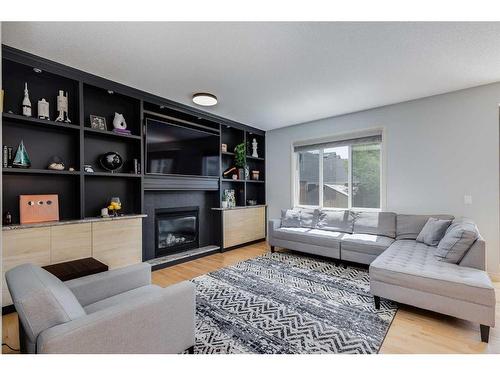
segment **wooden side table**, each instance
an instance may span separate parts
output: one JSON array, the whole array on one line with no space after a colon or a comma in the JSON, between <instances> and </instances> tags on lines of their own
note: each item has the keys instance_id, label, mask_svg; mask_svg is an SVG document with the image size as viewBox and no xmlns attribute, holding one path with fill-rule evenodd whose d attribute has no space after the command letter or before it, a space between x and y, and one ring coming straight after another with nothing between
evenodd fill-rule
<instances>
[{"instance_id":1,"label":"wooden side table","mask_svg":"<svg viewBox=\"0 0 500 375\"><path fill-rule=\"evenodd\" d=\"M108 266L105 264L93 258L89 257L71 261L41 267L57 277L62 281L66 281L102 272L108 271Z\"/></svg>"}]
</instances>

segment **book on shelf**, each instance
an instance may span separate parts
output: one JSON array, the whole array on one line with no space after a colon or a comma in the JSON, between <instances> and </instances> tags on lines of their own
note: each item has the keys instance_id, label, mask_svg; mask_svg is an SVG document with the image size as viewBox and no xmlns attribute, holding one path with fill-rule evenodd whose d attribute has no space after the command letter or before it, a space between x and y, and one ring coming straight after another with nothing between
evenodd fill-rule
<instances>
[{"instance_id":1,"label":"book on shelf","mask_svg":"<svg viewBox=\"0 0 500 375\"><path fill-rule=\"evenodd\" d=\"M114 130L113 128L113 132L117 134L121 134L130 135L131 133L131 131L127 129L119 129L115 128Z\"/></svg>"}]
</instances>

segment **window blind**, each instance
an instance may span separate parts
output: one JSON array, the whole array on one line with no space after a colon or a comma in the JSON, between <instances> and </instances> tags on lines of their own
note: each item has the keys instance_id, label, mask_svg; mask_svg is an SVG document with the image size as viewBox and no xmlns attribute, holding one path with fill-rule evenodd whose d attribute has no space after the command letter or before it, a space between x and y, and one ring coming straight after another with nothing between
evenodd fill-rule
<instances>
[{"instance_id":1,"label":"window blind","mask_svg":"<svg viewBox=\"0 0 500 375\"><path fill-rule=\"evenodd\" d=\"M307 144L300 144L294 145L294 152L309 151L342 146L362 144L381 143L382 139L382 134L375 134L372 135L360 137L341 139L324 142L315 143Z\"/></svg>"}]
</instances>

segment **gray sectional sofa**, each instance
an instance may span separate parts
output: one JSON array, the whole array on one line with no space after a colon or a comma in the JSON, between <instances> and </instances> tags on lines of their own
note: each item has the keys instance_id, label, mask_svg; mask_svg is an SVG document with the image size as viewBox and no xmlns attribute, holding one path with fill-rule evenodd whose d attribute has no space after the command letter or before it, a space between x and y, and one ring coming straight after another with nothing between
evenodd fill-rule
<instances>
[{"instance_id":1,"label":"gray sectional sofa","mask_svg":"<svg viewBox=\"0 0 500 375\"><path fill-rule=\"evenodd\" d=\"M296 208L291 210L283 210L281 219L270 219L268 226L268 240L272 251L278 247L331 258L342 261L348 261L369 265L370 280L376 308L380 308L380 297L472 321L480 324L481 340L488 343L489 329L495 325L495 308L496 302L494 288L485 270L485 244L474 223L467 219L454 217L450 215L404 215L391 212L356 212L348 210L317 210ZM471 240L472 245L459 254L440 254L441 246L431 246L421 241L419 235L430 217L448 221L449 228L445 231L458 230L459 236L472 235Z\"/></svg>"}]
</instances>

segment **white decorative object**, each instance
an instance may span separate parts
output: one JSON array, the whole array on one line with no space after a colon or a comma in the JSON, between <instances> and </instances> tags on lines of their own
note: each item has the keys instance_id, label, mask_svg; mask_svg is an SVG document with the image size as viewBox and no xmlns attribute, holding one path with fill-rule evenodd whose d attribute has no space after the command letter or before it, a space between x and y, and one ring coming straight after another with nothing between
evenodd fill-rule
<instances>
[{"instance_id":1,"label":"white decorative object","mask_svg":"<svg viewBox=\"0 0 500 375\"><path fill-rule=\"evenodd\" d=\"M29 98L29 94L27 84L25 81L24 96L22 104L22 111L24 116L31 117L32 115L31 102Z\"/></svg>"},{"instance_id":2,"label":"white decorative object","mask_svg":"<svg viewBox=\"0 0 500 375\"><path fill-rule=\"evenodd\" d=\"M71 123L68 113L68 95L67 91L65 96L63 90L59 90L59 94L57 97L57 105L58 117L54 120L57 122L62 122Z\"/></svg>"},{"instance_id":3,"label":"white decorative object","mask_svg":"<svg viewBox=\"0 0 500 375\"><path fill-rule=\"evenodd\" d=\"M43 98L39 101L38 102L38 111L37 111L39 120L40 119L49 120L49 103Z\"/></svg>"},{"instance_id":4,"label":"white decorative object","mask_svg":"<svg viewBox=\"0 0 500 375\"><path fill-rule=\"evenodd\" d=\"M106 208L102 208L101 211L101 217L109 217L109 214L107 206Z\"/></svg>"},{"instance_id":5,"label":"white decorative object","mask_svg":"<svg viewBox=\"0 0 500 375\"><path fill-rule=\"evenodd\" d=\"M113 125L114 129L126 130L125 129L127 128L127 125L123 115L115 112L114 118L113 121Z\"/></svg>"},{"instance_id":6,"label":"white decorative object","mask_svg":"<svg viewBox=\"0 0 500 375\"><path fill-rule=\"evenodd\" d=\"M258 158L257 147L258 146L257 142L255 138L253 138L252 145L253 152L252 153L252 157Z\"/></svg>"}]
</instances>

